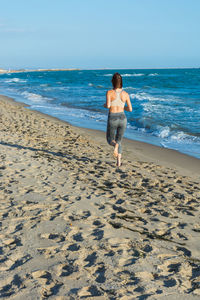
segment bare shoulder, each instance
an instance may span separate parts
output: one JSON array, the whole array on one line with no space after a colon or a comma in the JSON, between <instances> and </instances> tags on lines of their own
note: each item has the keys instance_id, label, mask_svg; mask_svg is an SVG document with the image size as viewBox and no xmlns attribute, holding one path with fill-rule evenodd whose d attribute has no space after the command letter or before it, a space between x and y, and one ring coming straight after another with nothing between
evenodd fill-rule
<instances>
[{"instance_id":1,"label":"bare shoulder","mask_svg":"<svg viewBox=\"0 0 200 300\"><path fill-rule=\"evenodd\" d=\"M109 95L113 94L113 90L108 90L107 93L107 95Z\"/></svg>"},{"instance_id":2,"label":"bare shoulder","mask_svg":"<svg viewBox=\"0 0 200 300\"><path fill-rule=\"evenodd\" d=\"M125 91L123 90L121 95L122 95L123 100L124 99L128 99L129 98L129 94Z\"/></svg>"},{"instance_id":3,"label":"bare shoulder","mask_svg":"<svg viewBox=\"0 0 200 300\"><path fill-rule=\"evenodd\" d=\"M111 98L115 97L115 94L113 90L108 90L106 94L107 97Z\"/></svg>"},{"instance_id":4,"label":"bare shoulder","mask_svg":"<svg viewBox=\"0 0 200 300\"><path fill-rule=\"evenodd\" d=\"M123 95L128 96L130 95L125 91L123 89L122 93Z\"/></svg>"}]
</instances>

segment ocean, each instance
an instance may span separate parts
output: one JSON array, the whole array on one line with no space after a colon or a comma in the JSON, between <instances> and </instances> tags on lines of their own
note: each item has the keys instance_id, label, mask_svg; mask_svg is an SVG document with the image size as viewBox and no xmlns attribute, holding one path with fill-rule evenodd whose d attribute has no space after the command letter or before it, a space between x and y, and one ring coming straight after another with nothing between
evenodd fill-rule
<instances>
[{"instance_id":1,"label":"ocean","mask_svg":"<svg viewBox=\"0 0 200 300\"><path fill-rule=\"evenodd\" d=\"M137 70L131 69L107 70L83 70L61 71L32 71L17 73L8 73L0 74L0 93L13 98L17 101L30 105L30 109L35 110L51 115L68 122L76 126L101 130L106 132L106 125L108 110L102 107L106 100L105 96L107 90L112 88L111 80L114 73L119 72L122 76L124 90L129 93L133 108L133 112L126 112L128 123L125 136L130 139L141 141L167 148L173 149L200 159L200 69L157 69Z\"/></svg>"}]
</instances>

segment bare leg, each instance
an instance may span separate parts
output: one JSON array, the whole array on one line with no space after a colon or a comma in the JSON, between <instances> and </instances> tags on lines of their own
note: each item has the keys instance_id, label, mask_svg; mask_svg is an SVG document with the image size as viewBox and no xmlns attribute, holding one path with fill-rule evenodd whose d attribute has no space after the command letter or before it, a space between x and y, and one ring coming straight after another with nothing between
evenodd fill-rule
<instances>
[{"instance_id":1,"label":"bare leg","mask_svg":"<svg viewBox=\"0 0 200 300\"><path fill-rule=\"evenodd\" d=\"M116 157L118 157L119 154L118 153L119 144L117 143L115 143L113 155Z\"/></svg>"},{"instance_id":2,"label":"bare leg","mask_svg":"<svg viewBox=\"0 0 200 300\"><path fill-rule=\"evenodd\" d=\"M115 142L117 141L113 140L110 142L111 147L112 146L114 146L114 150L113 154L116 158L118 156L118 152L119 144Z\"/></svg>"},{"instance_id":3,"label":"bare leg","mask_svg":"<svg viewBox=\"0 0 200 300\"><path fill-rule=\"evenodd\" d=\"M117 166L120 167L121 165L121 154L118 154L117 159Z\"/></svg>"}]
</instances>

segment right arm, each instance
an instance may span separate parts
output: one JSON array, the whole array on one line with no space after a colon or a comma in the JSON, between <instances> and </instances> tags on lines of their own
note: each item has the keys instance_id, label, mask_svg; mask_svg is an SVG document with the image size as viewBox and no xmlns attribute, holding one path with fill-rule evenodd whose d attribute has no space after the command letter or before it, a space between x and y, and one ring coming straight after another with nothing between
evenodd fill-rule
<instances>
[{"instance_id":1,"label":"right arm","mask_svg":"<svg viewBox=\"0 0 200 300\"><path fill-rule=\"evenodd\" d=\"M111 105L111 102L109 90L106 95L106 104L105 102L104 107L109 109Z\"/></svg>"},{"instance_id":2,"label":"right arm","mask_svg":"<svg viewBox=\"0 0 200 300\"><path fill-rule=\"evenodd\" d=\"M132 112L132 106L129 95L127 93L126 102L127 106L124 107L124 110L127 111Z\"/></svg>"}]
</instances>

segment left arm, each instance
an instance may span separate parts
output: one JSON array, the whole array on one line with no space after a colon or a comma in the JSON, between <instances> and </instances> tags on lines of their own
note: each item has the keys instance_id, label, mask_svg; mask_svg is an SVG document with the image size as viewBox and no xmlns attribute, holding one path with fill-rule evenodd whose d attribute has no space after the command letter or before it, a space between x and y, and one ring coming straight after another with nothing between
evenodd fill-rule
<instances>
[{"instance_id":1,"label":"left arm","mask_svg":"<svg viewBox=\"0 0 200 300\"><path fill-rule=\"evenodd\" d=\"M123 108L125 109L124 110L131 112L132 112L132 106L129 95L127 93L126 98L126 102L127 106Z\"/></svg>"}]
</instances>

